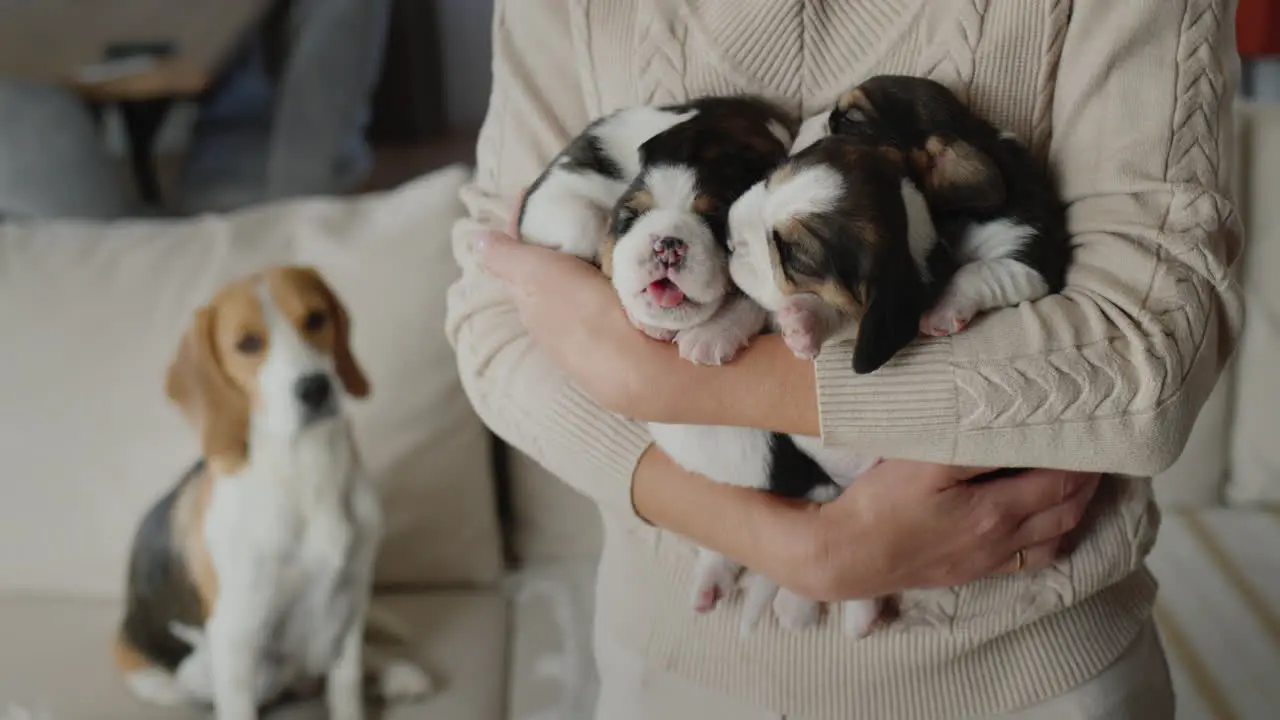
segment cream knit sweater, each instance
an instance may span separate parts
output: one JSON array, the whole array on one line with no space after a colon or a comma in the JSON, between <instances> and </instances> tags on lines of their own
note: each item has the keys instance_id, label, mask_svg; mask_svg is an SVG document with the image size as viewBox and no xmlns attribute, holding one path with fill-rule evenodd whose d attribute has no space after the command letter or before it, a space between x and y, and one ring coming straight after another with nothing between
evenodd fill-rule
<instances>
[{"instance_id":1,"label":"cream knit sweater","mask_svg":"<svg viewBox=\"0 0 1280 720\"><path fill-rule=\"evenodd\" d=\"M1218 0L499 0L495 25L494 88L478 149L477 176L463 194L470 216L455 229L455 252L464 275L451 289L449 331L468 396L491 429L600 504L606 524L597 627L642 653L651 665L798 719L937 718L991 714L1047 699L1090 679L1116 658L1147 620L1157 586L1143 565L1159 524L1147 477L1172 464L1233 346L1242 318L1241 294L1227 272L1241 251L1241 232L1229 189L1233 136L1232 103L1237 73L1232 1ZM686 596L694 548L634 517L629 478L649 438L643 426L600 410L532 345L501 285L481 271L471 245L480 226L504 227L517 194L588 120L623 105L675 102L695 95L756 92L784 103L805 116L821 111L844 89L877 72L918 74L941 80L994 122L1017 133L1051 162L1060 176L1078 249L1064 294L989 315L958 336L920 342L877 374L853 376L849 348L827 349L815 364L824 442L884 456L974 465L1059 467L1125 474L1105 484L1083 542L1072 556L1040 574L986 580L955 589L906 593L904 617L894 627L858 644L847 641L829 617L820 630L792 635L766 624L748 639L738 637L734 604L703 618L690 612Z\"/></svg>"}]
</instances>

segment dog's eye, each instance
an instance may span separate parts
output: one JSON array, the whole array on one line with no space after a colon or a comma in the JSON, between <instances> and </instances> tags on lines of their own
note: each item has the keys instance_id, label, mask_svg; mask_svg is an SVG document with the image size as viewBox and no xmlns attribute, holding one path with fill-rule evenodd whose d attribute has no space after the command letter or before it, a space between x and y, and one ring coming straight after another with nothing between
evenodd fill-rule
<instances>
[{"instance_id":1,"label":"dog's eye","mask_svg":"<svg viewBox=\"0 0 1280 720\"><path fill-rule=\"evenodd\" d=\"M306 316L304 320L304 327L306 331L311 333L318 332L324 328L327 322L327 317L322 311L311 311Z\"/></svg>"},{"instance_id":2,"label":"dog's eye","mask_svg":"<svg viewBox=\"0 0 1280 720\"><path fill-rule=\"evenodd\" d=\"M614 235L619 236L625 235L630 230L636 219L636 213L629 209L622 209L617 212L614 222Z\"/></svg>"},{"instance_id":3,"label":"dog's eye","mask_svg":"<svg viewBox=\"0 0 1280 720\"><path fill-rule=\"evenodd\" d=\"M237 350L246 355L252 355L258 353L262 348L263 343L262 339L259 335L252 333L247 333L239 339L236 345Z\"/></svg>"}]
</instances>

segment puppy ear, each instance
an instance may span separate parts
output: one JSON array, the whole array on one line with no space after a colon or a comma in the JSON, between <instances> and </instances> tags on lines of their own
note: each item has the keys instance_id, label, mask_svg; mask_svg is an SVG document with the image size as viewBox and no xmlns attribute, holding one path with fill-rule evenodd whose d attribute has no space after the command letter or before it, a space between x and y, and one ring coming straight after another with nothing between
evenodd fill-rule
<instances>
[{"instance_id":1,"label":"puppy ear","mask_svg":"<svg viewBox=\"0 0 1280 720\"><path fill-rule=\"evenodd\" d=\"M363 398L369 395L370 389L369 383L364 373L355 359L350 344L350 320L346 307L315 268L302 268L303 272L307 274L318 290L324 295L332 316L334 325L334 345L333 350L336 372L348 394L356 398Z\"/></svg>"},{"instance_id":2,"label":"puppy ear","mask_svg":"<svg viewBox=\"0 0 1280 720\"><path fill-rule=\"evenodd\" d=\"M205 459L221 472L230 472L246 459L249 415L249 399L227 376L217 355L214 344L215 311L211 306L198 309L193 323L182 339L177 352L167 371L165 388L167 396L200 431L202 452Z\"/></svg>"},{"instance_id":3,"label":"puppy ear","mask_svg":"<svg viewBox=\"0 0 1280 720\"><path fill-rule=\"evenodd\" d=\"M878 113L863 89L859 87L853 89L841 96L837 102L836 111L833 115L833 121L837 118L841 121L849 123L864 123L878 120Z\"/></svg>"},{"instance_id":4,"label":"puppy ear","mask_svg":"<svg viewBox=\"0 0 1280 720\"><path fill-rule=\"evenodd\" d=\"M853 369L858 374L874 372L915 339L919 331L920 318L924 310L922 302L926 292L925 284L916 265L908 252L904 241L885 250L893 254L881 263L867 287L865 310L859 324L854 346Z\"/></svg>"},{"instance_id":5,"label":"puppy ear","mask_svg":"<svg viewBox=\"0 0 1280 720\"><path fill-rule=\"evenodd\" d=\"M927 139L924 151L916 151L915 162L925 178L925 191L931 204L939 211L993 211L1005 203L1007 190L1002 173L992 158L969 143L961 140L946 141L936 135Z\"/></svg>"}]
</instances>

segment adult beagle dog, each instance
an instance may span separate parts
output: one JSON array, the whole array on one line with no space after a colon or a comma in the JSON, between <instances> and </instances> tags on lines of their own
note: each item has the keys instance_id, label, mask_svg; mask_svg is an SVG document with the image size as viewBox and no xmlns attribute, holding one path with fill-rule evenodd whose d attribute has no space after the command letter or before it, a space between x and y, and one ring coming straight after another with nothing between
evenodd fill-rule
<instances>
[{"instance_id":1,"label":"adult beagle dog","mask_svg":"<svg viewBox=\"0 0 1280 720\"><path fill-rule=\"evenodd\" d=\"M135 536L128 570L126 611L116 640L116 661L132 691L145 700L165 704L212 702L218 720L250 720L266 705L296 694L312 694L323 682L330 717L340 720L364 718L364 631L384 518L375 488L363 471L344 409L349 398L364 398L371 389L349 345L350 320L342 303L315 270L298 267L274 267L227 285L196 313L167 372L166 393L199 432L203 456L145 516ZM377 669L383 695L399 700L427 693L431 681L417 666L394 660Z\"/></svg>"}]
</instances>

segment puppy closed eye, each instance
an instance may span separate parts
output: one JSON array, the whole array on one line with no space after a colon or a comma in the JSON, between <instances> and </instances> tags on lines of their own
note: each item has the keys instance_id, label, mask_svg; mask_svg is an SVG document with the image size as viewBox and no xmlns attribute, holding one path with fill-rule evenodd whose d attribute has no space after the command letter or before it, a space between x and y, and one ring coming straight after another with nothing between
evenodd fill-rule
<instances>
[{"instance_id":1,"label":"puppy closed eye","mask_svg":"<svg viewBox=\"0 0 1280 720\"><path fill-rule=\"evenodd\" d=\"M632 208L624 207L615 213L613 233L619 236L625 235L631 228L637 218L636 212Z\"/></svg>"}]
</instances>

